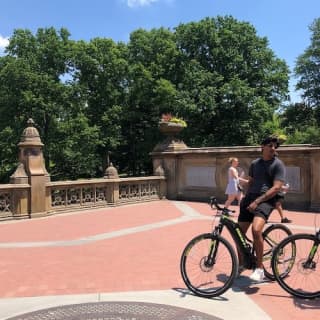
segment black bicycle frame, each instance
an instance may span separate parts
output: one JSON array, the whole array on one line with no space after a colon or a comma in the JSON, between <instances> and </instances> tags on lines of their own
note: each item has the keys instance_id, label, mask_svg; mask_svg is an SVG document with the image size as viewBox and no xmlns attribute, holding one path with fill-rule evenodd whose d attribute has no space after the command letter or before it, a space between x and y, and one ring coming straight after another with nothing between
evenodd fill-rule
<instances>
[{"instance_id":1,"label":"black bicycle frame","mask_svg":"<svg viewBox=\"0 0 320 320\"><path fill-rule=\"evenodd\" d=\"M248 242L246 237L243 233L238 223L229 218L225 215L222 215L220 219L220 223L214 228L213 233L215 235L220 235L222 232L224 226L226 226L233 239L241 253L244 259L244 264L249 268L251 268L254 260L253 258L251 245ZM209 253L212 253L212 249L211 252Z\"/></svg>"}]
</instances>

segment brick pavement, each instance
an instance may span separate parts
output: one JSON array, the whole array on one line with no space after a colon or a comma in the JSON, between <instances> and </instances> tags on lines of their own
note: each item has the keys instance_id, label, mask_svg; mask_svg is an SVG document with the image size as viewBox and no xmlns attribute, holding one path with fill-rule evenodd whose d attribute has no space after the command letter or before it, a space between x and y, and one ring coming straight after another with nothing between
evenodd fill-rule
<instances>
[{"instance_id":1,"label":"brick pavement","mask_svg":"<svg viewBox=\"0 0 320 320\"><path fill-rule=\"evenodd\" d=\"M195 235L210 231L212 226L212 211L207 204L194 202L179 202L163 200L152 202L63 214L44 218L0 223L0 319L5 319L13 315L56 305L97 301L141 301L173 305L193 309L226 319L232 319L241 313L248 319L300 319L304 317L311 319L320 319L320 301L303 301L291 297L275 283L271 282L258 285L249 283L247 276L249 271L242 277L221 297L213 299L204 299L192 296L187 291L179 273L179 263L181 252L188 241ZM313 232L315 224L320 226L320 214L286 211L286 215L294 221L289 226L293 232ZM275 222L280 221L276 211L270 219Z\"/></svg>"}]
</instances>

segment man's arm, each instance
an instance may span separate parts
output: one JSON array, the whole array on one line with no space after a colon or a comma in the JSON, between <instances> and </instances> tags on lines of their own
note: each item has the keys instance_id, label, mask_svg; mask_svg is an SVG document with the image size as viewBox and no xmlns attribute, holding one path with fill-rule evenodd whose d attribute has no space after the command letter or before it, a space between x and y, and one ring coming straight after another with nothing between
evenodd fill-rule
<instances>
[{"instance_id":1,"label":"man's arm","mask_svg":"<svg viewBox=\"0 0 320 320\"><path fill-rule=\"evenodd\" d=\"M272 187L263 194L253 201L257 204L257 205L270 199L274 197L281 189L284 183L283 181L279 180L275 180Z\"/></svg>"},{"instance_id":2,"label":"man's arm","mask_svg":"<svg viewBox=\"0 0 320 320\"><path fill-rule=\"evenodd\" d=\"M284 182L280 180L275 180L273 186L265 193L260 196L256 199L248 206L248 210L253 211L256 209L259 204L268 200L272 198L280 191L282 186Z\"/></svg>"}]
</instances>

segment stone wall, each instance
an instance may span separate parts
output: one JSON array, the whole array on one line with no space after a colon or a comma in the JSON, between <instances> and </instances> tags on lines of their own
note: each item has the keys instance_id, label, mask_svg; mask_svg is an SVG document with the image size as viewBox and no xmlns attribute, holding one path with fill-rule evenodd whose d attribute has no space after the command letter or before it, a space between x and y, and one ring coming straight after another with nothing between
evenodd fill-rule
<instances>
[{"instance_id":1,"label":"stone wall","mask_svg":"<svg viewBox=\"0 0 320 320\"><path fill-rule=\"evenodd\" d=\"M224 193L227 182L227 170L229 166L228 161L228 157L237 157L240 162L239 166L247 175L251 161L260 156L261 148L256 146L240 146L236 147L196 148L186 148L182 150L177 150L156 152L152 152L153 164L154 168L163 167L167 182L167 195L168 199L197 200L206 201L211 195L215 195L221 202L225 202L226 196ZM284 207L292 209L320 211L320 146L308 145L283 145L278 150L279 157L282 159L286 166L287 176L287 181L291 186L285 200Z\"/></svg>"}]
</instances>

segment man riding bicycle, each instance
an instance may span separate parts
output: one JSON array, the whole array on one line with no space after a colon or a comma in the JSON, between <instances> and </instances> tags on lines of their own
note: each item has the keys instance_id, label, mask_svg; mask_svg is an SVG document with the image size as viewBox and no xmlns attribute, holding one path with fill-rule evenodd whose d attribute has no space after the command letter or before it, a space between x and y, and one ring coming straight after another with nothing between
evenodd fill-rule
<instances>
[{"instance_id":1,"label":"man riding bicycle","mask_svg":"<svg viewBox=\"0 0 320 320\"><path fill-rule=\"evenodd\" d=\"M276 150L281 144L276 136L271 136L264 139L261 143L262 156L251 163L249 170L248 188L246 195L242 200L240 206L240 213L238 218L238 222L242 231L245 234L252 223L252 228L253 242L257 260L256 268L249 278L255 281L263 281L264 277L263 265L262 261L263 255L263 244L262 231L271 213L275 207L276 199L275 197L285 182L285 167L282 161L276 155ZM239 270L242 271L242 257L239 256L240 267Z\"/></svg>"}]
</instances>

